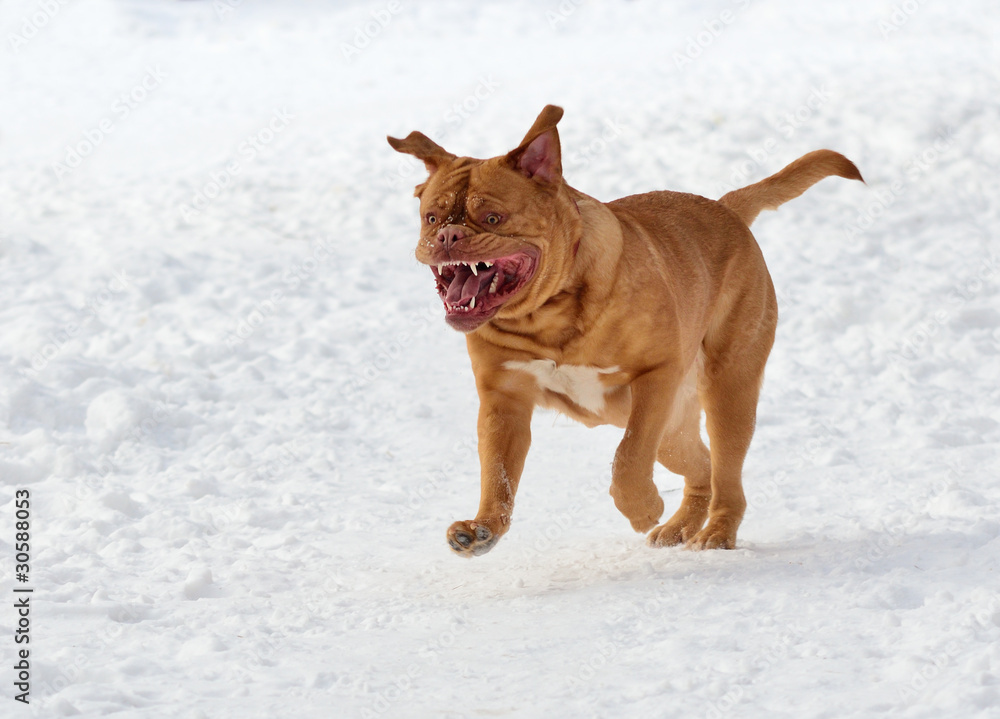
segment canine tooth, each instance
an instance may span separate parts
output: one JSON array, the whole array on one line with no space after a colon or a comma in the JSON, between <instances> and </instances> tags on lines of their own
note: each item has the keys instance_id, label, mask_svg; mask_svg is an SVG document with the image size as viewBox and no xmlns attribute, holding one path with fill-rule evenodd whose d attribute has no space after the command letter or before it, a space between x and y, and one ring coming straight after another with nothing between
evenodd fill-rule
<instances>
[{"instance_id":1,"label":"canine tooth","mask_svg":"<svg viewBox=\"0 0 1000 719\"><path fill-rule=\"evenodd\" d=\"M469 265L474 276L478 276L478 271L477 267L475 263L470 263L470 265Z\"/></svg>"},{"instance_id":2,"label":"canine tooth","mask_svg":"<svg viewBox=\"0 0 1000 719\"><path fill-rule=\"evenodd\" d=\"M439 274L442 272L445 265L444 263L439 263L438 266L438 270Z\"/></svg>"},{"instance_id":3,"label":"canine tooth","mask_svg":"<svg viewBox=\"0 0 1000 719\"><path fill-rule=\"evenodd\" d=\"M472 297L472 298L470 302L469 309L474 309L476 304L476 296Z\"/></svg>"}]
</instances>

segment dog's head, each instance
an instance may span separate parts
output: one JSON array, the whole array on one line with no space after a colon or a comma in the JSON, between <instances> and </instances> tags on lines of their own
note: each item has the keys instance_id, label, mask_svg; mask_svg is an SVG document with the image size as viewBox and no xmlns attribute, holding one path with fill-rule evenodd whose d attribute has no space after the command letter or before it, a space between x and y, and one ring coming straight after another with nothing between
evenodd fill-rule
<instances>
[{"instance_id":1,"label":"dog's head","mask_svg":"<svg viewBox=\"0 0 1000 719\"><path fill-rule=\"evenodd\" d=\"M431 176L414 191L420 200L421 232L416 251L417 260L430 267L446 310L446 321L457 330L470 333L494 317L515 318L532 313L560 290L573 259L582 228L578 210L562 178L560 145L556 126L564 111L550 104L542 111L518 148L505 155L486 160L454 156L419 132L413 132L404 139L387 138L394 150L421 158Z\"/></svg>"}]
</instances>

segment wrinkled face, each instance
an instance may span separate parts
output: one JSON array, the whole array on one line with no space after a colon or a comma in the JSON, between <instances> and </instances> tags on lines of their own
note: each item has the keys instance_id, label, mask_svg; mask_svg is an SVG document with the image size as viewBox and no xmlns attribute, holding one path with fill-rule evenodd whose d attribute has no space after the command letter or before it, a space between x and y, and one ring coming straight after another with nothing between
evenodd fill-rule
<instances>
[{"instance_id":1,"label":"wrinkled face","mask_svg":"<svg viewBox=\"0 0 1000 719\"><path fill-rule=\"evenodd\" d=\"M469 333L494 317L515 319L536 309L555 292L574 232L579 233L578 213L562 182L558 135L554 127L563 111L550 105L542 113L520 147L505 156L484 160L453 156L421 133L413 133L404 140L388 139L396 150L422 158L431 176L414 193L420 198L421 230L415 257L430 268L450 326Z\"/></svg>"},{"instance_id":2,"label":"wrinkled face","mask_svg":"<svg viewBox=\"0 0 1000 719\"><path fill-rule=\"evenodd\" d=\"M530 182L496 160L481 161L459 158L439 169L421 189L421 235L416 251L417 260L430 266L446 313L446 321L454 328L468 333L506 309L509 316L521 304L539 268L548 241L546 229L544 198L530 197Z\"/></svg>"}]
</instances>

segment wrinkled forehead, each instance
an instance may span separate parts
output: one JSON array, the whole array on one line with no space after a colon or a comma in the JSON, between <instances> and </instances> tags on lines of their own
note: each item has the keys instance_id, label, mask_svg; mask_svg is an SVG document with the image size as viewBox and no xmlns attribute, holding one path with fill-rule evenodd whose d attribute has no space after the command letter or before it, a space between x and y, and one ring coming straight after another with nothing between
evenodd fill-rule
<instances>
[{"instance_id":1,"label":"wrinkled forehead","mask_svg":"<svg viewBox=\"0 0 1000 719\"><path fill-rule=\"evenodd\" d=\"M470 158L458 158L452 162L445 165L432 174L425 183L418 186L415 193L421 200L421 207L425 209L448 209L454 206L467 195L474 168L477 161Z\"/></svg>"},{"instance_id":2,"label":"wrinkled forehead","mask_svg":"<svg viewBox=\"0 0 1000 719\"><path fill-rule=\"evenodd\" d=\"M417 188L417 194L421 201L421 209L453 212L457 215L466 211L473 211L489 203L498 201L502 191L504 172L495 160L480 160L464 157L455 160L432 175L427 182Z\"/></svg>"}]
</instances>

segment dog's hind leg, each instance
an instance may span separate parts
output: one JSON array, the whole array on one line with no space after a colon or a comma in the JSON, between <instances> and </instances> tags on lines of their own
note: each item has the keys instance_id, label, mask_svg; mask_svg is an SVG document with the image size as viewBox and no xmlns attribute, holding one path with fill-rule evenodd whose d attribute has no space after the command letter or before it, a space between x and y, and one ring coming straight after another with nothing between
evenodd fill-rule
<instances>
[{"instance_id":1,"label":"dog's hind leg","mask_svg":"<svg viewBox=\"0 0 1000 719\"><path fill-rule=\"evenodd\" d=\"M708 332L704 340L705 366L699 393L706 415L706 424L710 442L711 474L711 496L707 525L686 543L694 549L734 548L738 529L746 507L741 477L743 464L754 432L758 399L766 361L773 343L777 319L777 306L770 277L763 271L731 301L728 308L720 308L724 313Z\"/></svg>"}]
</instances>

